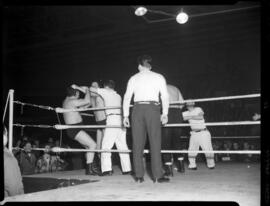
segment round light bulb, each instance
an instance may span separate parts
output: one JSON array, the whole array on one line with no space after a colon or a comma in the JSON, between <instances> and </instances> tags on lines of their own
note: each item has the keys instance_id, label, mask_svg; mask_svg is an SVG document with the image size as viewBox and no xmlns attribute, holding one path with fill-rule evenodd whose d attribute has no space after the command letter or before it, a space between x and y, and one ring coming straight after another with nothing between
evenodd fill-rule
<instances>
[{"instance_id":1,"label":"round light bulb","mask_svg":"<svg viewBox=\"0 0 270 206\"><path fill-rule=\"evenodd\" d=\"M188 15L186 13L182 12L181 12L177 15L176 20L179 24L183 24L187 22L188 20Z\"/></svg>"},{"instance_id":2,"label":"round light bulb","mask_svg":"<svg viewBox=\"0 0 270 206\"><path fill-rule=\"evenodd\" d=\"M140 16L142 16L146 14L147 10L145 7L138 7L135 11L135 15Z\"/></svg>"}]
</instances>

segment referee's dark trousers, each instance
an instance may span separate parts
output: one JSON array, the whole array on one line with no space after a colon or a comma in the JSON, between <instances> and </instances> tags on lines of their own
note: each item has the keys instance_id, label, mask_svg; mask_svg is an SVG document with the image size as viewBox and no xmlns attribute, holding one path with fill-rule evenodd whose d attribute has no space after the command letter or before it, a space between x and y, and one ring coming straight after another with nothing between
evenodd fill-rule
<instances>
[{"instance_id":1,"label":"referee's dark trousers","mask_svg":"<svg viewBox=\"0 0 270 206\"><path fill-rule=\"evenodd\" d=\"M143 153L146 141L147 133L149 138L151 158L151 166L153 178L160 178L163 174L161 156L161 131L160 110L160 106L155 103L143 104L139 103L135 103L132 113L132 133L133 147L132 145L133 151L133 163L135 175L137 177L143 177L145 170L143 160Z\"/></svg>"}]
</instances>

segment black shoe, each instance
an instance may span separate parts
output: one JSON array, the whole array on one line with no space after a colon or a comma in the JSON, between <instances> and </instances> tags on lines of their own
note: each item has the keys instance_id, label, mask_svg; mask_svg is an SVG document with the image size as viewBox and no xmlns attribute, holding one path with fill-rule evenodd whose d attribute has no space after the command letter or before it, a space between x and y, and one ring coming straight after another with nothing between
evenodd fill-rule
<instances>
[{"instance_id":1,"label":"black shoe","mask_svg":"<svg viewBox=\"0 0 270 206\"><path fill-rule=\"evenodd\" d=\"M187 168L190 170L197 170L197 167L193 167L195 168Z\"/></svg>"},{"instance_id":2,"label":"black shoe","mask_svg":"<svg viewBox=\"0 0 270 206\"><path fill-rule=\"evenodd\" d=\"M156 179L158 178L153 179L154 184L156 182L161 183L165 183L170 181L170 179L166 177L162 177L160 178Z\"/></svg>"},{"instance_id":3,"label":"black shoe","mask_svg":"<svg viewBox=\"0 0 270 206\"><path fill-rule=\"evenodd\" d=\"M98 168L94 165L92 164L94 163L91 163L86 165L86 169L85 174L88 175L99 175L100 176L101 175L101 171L98 169L100 168Z\"/></svg>"},{"instance_id":4,"label":"black shoe","mask_svg":"<svg viewBox=\"0 0 270 206\"><path fill-rule=\"evenodd\" d=\"M112 176L113 172L112 169L111 171L107 171L102 173L102 176Z\"/></svg>"},{"instance_id":5,"label":"black shoe","mask_svg":"<svg viewBox=\"0 0 270 206\"><path fill-rule=\"evenodd\" d=\"M87 163L86 170L86 175L96 175L101 176L102 174L100 168L93 163L95 162L88 164Z\"/></svg>"},{"instance_id":6,"label":"black shoe","mask_svg":"<svg viewBox=\"0 0 270 206\"><path fill-rule=\"evenodd\" d=\"M166 165L164 166L165 172L165 174L163 175L168 176L173 176L173 172L172 165Z\"/></svg>"},{"instance_id":7,"label":"black shoe","mask_svg":"<svg viewBox=\"0 0 270 206\"><path fill-rule=\"evenodd\" d=\"M178 159L177 170L179 173L184 173L185 172L184 161L183 160L179 160Z\"/></svg>"},{"instance_id":8,"label":"black shoe","mask_svg":"<svg viewBox=\"0 0 270 206\"><path fill-rule=\"evenodd\" d=\"M122 172L122 175L132 175L132 172L130 171L126 171L128 172Z\"/></svg>"},{"instance_id":9,"label":"black shoe","mask_svg":"<svg viewBox=\"0 0 270 206\"><path fill-rule=\"evenodd\" d=\"M210 169L215 169L215 166L211 167L207 167Z\"/></svg>"},{"instance_id":10,"label":"black shoe","mask_svg":"<svg viewBox=\"0 0 270 206\"><path fill-rule=\"evenodd\" d=\"M134 180L135 178L135 182L139 182L140 183L144 182L144 178L142 177L135 177Z\"/></svg>"}]
</instances>

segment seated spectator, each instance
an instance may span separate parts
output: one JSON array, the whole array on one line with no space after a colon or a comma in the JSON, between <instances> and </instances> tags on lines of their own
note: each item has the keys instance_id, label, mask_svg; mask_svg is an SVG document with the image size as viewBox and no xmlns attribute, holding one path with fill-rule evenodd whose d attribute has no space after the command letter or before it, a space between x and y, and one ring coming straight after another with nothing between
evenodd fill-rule
<instances>
[{"instance_id":1,"label":"seated spectator","mask_svg":"<svg viewBox=\"0 0 270 206\"><path fill-rule=\"evenodd\" d=\"M67 168L67 163L58 156L56 155L51 154L50 151L51 148L49 144L46 144L45 146L45 150L43 155L38 159L36 167L36 172L39 173L53 172L56 171L65 170L66 166Z\"/></svg>"},{"instance_id":2,"label":"seated spectator","mask_svg":"<svg viewBox=\"0 0 270 206\"><path fill-rule=\"evenodd\" d=\"M30 141L30 138L29 137L25 135L25 136L22 137L22 141L25 142Z\"/></svg>"},{"instance_id":3,"label":"seated spectator","mask_svg":"<svg viewBox=\"0 0 270 206\"><path fill-rule=\"evenodd\" d=\"M233 161L237 162L241 161L241 156L238 154L231 154L231 157ZM232 150L239 151L240 149L239 143L237 142L233 142L232 149Z\"/></svg>"},{"instance_id":4,"label":"seated spectator","mask_svg":"<svg viewBox=\"0 0 270 206\"><path fill-rule=\"evenodd\" d=\"M32 146L33 149L38 148L40 148L39 141L40 140L34 140ZM39 150L33 150L33 152L38 160L39 156L40 158L41 152Z\"/></svg>"},{"instance_id":5,"label":"seated spectator","mask_svg":"<svg viewBox=\"0 0 270 206\"><path fill-rule=\"evenodd\" d=\"M58 140L56 140L54 144L55 147L60 147L60 141ZM61 144L61 146L62 146L62 145Z\"/></svg>"},{"instance_id":6,"label":"seated spectator","mask_svg":"<svg viewBox=\"0 0 270 206\"><path fill-rule=\"evenodd\" d=\"M12 151L15 157L16 156L19 154L22 142L22 141L20 138L15 144L15 146Z\"/></svg>"},{"instance_id":7,"label":"seated spectator","mask_svg":"<svg viewBox=\"0 0 270 206\"><path fill-rule=\"evenodd\" d=\"M21 170L21 173L24 175L28 175L33 174L35 173L36 157L32 151L32 145L30 141L25 141L27 142L23 142L22 147L23 145L23 150L21 150L21 151L17 158L18 158L19 165Z\"/></svg>"},{"instance_id":8,"label":"seated spectator","mask_svg":"<svg viewBox=\"0 0 270 206\"><path fill-rule=\"evenodd\" d=\"M221 154L221 160L224 161L231 161L231 155L227 153L228 154L225 153L223 154ZM225 142L224 142L223 146L223 150L230 150L230 149L229 145L231 144L226 144L229 142L227 141Z\"/></svg>"},{"instance_id":9,"label":"seated spectator","mask_svg":"<svg viewBox=\"0 0 270 206\"><path fill-rule=\"evenodd\" d=\"M54 141L52 137L51 136L48 140L48 142L46 144L50 146L51 148L55 146Z\"/></svg>"},{"instance_id":10,"label":"seated spectator","mask_svg":"<svg viewBox=\"0 0 270 206\"><path fill-rule=\"evenodd\" d=\"M12 152L11 152L6 148L7 140L7 130L5 126L3 124L3 142L4 162L3 167L4 165L4 193L5 197L17 195L22 194L24 194L24 186L23 188L22 178L19 166L17 160L14 156Z\"/></svg>"}]
</instances>

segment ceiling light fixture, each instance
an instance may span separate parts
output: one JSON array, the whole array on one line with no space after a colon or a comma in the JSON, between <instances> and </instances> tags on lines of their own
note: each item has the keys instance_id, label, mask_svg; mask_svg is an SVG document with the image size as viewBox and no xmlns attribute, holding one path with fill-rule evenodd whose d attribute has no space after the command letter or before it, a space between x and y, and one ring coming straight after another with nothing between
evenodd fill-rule
<instances>
[{"instance_id":1,"label":"ceiling light fixture","mask_svg":"<svg viewBox=\"0 0 270 206\"><path fill-rule=\"evenodd\" d=\"M180 24L185 24L188 20L189 17L188 16L185 12L181 11L176 17L176 21Z\"/></svg>"},{"instance_id":2,"label":"ceiling light fixture","mask_svg":"<svg viewBox=\"0 0 270 206\"><path fill-rule=\"evenodd\" d=\"M165 12L164 11L154 10L147 9L147 8L142 6L133 7L135 8L135 15L140 16L144 16L147 12L169 16L171 20L172 19L176 19L176 20L179 24L183 24L187 22L189 17L188 16L184 11L183 13L183 8L182 8L180 13L177 15ZM159 22L163 21L163 19L159 19L161 20L151 20L152 22L154 21ZM146 21L150 21L148 19L144 17Z\"/></svg>"},{"instance_id":3,"label":"ceiling light fixture","mask_svg":"<svg viewBox=\"0 0 270 206\"><path fill-rule=\"evenodd\" d=\"M144 7L138 7L137 9L136 7L135 14L135 15L140 16L142 16L146 14L148 10Z\"/></svg>"}]
</instances>

